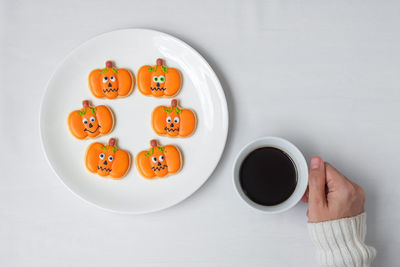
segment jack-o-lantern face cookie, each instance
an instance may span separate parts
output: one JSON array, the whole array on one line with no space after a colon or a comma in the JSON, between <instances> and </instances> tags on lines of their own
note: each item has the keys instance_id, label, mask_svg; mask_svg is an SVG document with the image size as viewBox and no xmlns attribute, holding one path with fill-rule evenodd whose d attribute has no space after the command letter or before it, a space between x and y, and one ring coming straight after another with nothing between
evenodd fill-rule
<instances>
[{"instance_id":1,"label":"jack-o-lantern face cookie","mask_svg":"<svg viewBox=\"0 0 400 267\"><path fill-rule=\"evenodd\" d=\"M110 109L106 106L102 105L93 107L89 105L89 100L82 101L83 105L82 109L73 111L69 114L68 123L69 129L73 136L79 139L92 138L103 135L107 134L112 131L114 123L113 115Z\"/></svg>"},{"instance_id":2,"label":"jack-o-lantern face cookie","mask_svg":"<svg viewBox=\"0 0 400 267\"><path fill-rule=\"evenodd\" d=\"M171 102L171 106L159 106L154 109L152 113L152 126L155 132L159 135L167 136L172 137L187 137L191 135L194 131L196 127L196 117L193 111L189 109L179 108L177 104L177 100L173 99Z\"/></svg>"},{"instance_id":3,"label":"jack-o-lantern face cookie","mask_svg":"<svg viewBox=\"0 0 400 267\"><path fill-rule=\"evenodd\" d=\"M139 70L137 75L138 83L138 88L141 93L145 95L151 95L155 97L172 97L176 95L179 91L181 87L181 77L180 73L177 69L173 68L168 68L163 64L163 60L159 58L154 66L146 65L142 66Z\"/></svg>"},{"instance_id":4,"label":"jack-o-lantern face cookie","mask_svg":"<svg viewBox=\"0 0 400 267\"><path fill-rule=\"evenodd\" d=\"M181 154L178 148L174 145L160 146L158 145L156 140L150 140L151 148L148 150L142 151L138 154L136 158L136 162L137 168L140 174L144 177L150 179L157 177L161 178L176 173L181 169L182 165L182 161Z\"/></svg>"},{"instance_id":5,"label":"jack-o-lantern face cookie","mask_svg":"<svg viewBox=\"0 0 400 267\"><path fill-rule=\"evenodd\" d=\"M109 176L116 179L122 178L129 171L131 162L130 154L126 151L118 148L115 146L116 141L113 137L109 141L108 145L104 145L97 142L90 145L87 150L85 157L85 164L88 170L93 173L97 173L99 175L104 177Z\"/></svg>"},{"instance_id":6,"label":"jack-o-lantern face cookie","mask_svg":"<svg viewBox=\"0 0 400 267\"><path fill-rule=\"evenodd\" d=\"M129 70L121 68L120 69L113 67L112 61L107 61L104 69L96 69L92 71L89 75L89 87L94 96L101 98L116 99L114 98L128 96L131 92L134 86L134 79L132 74Z\"/></svg>"}]
</instances>

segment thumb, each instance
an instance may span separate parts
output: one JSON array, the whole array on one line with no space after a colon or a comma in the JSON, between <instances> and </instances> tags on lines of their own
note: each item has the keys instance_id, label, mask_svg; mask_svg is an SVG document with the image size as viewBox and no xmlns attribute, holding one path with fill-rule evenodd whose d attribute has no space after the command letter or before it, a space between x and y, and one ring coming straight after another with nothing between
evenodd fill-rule
<instances>
[{"instance_id":1,"label":"thumb","mask_svg":"<svg viewBox=\"0 0 400 267\"><path fill-rule=\"evenodd\" d=\"M308 200L310 206L315 206L320 207L321 205L325 206L327 204L325 188L326 186L326 180L325 165L323 161L320 157L314 156L311 160L310 164L309 183L309 202Z\"/></svg>"}]
</instances>

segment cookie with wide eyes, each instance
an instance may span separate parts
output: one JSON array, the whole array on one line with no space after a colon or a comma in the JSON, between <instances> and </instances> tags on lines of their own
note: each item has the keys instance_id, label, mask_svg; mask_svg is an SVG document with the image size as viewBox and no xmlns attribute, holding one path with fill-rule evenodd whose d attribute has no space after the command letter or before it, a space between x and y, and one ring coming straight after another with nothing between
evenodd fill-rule
<instances>
[{"instance_id":1,"label":"cookie with wide eyes","mask_svg":"<svg viewBox=\"0 0 400 267\"><path fill-rule=\"evenodd\" d=\"M153 130L159 135L173 137L187 137L193 134L196 127L196 118L195 114L192 110L178 107L178 101L175 99L173 99L170 106L159 106L154 109L152 113L152 117L151 121Z\"/></svg>"},{"instance_id":2,"label":"cookie with wide eyes","mask_svg":"<svg viewBox=\"0 0 400 267\"><path fill-rule=\"evenodd\" d=\"M156 140L151 140L150 143L151 146L149 150L144 150L139 153L136 158L136 165L139 172L143 177L150 179L157 178L155 177L161 178L165 177L169 175L175 174L181 170L183 162L180 151L176 146L173 145L159 146Z\"/></svg>"},{"instance_id":3,"label":"cookie with wide eyes","mask_svg":"<svg viewBox=\"0 0 400 267\"><path fill-rule=\"evenodd\" d=\"M100 136L105 135L111 132L113 128L114 124L114 119L112 111L108 107L104 105L96 106L91 106L88 100L84 100L82 103L83 107L79 110L75 110L70 113L68 117L68 123L69 129L72 135L78 139L93 138Z\"/></svg>"},{"instance_id":4,"label":"cookie with wide eyes","mask_svg":"<svg viewBox=\"0 0 400 267\"><path fill-rule=\"evenodd\" d=\"M138 84L138 88L141 93L145 95L157 97L172 97L178 94L181 87L181 76L179 71L175 68L167 67L164 63L160 58L156 60L156 65L153 66L147 65L142 66L139 70L137 76Z\"/></svg>"},{"instance_id":5,"label":"cookie with wide eyes","mask_svg":"<svg viewBox=\"0 0 400 267\"><path fill-rule=\"evenodd\" d=\"M85 163L86 167L90 172L95 173L103 177L107 177L108 176L112 178L117 179L124 177L130 169L131 161L130 155L127 151L117 148L116 143L116 139L111 138L107 146L97 142L90 145L87 150L85 157Z\"/></svg>"},{"instance_id":6,"label":"cookie with wide eyes","mask_svg":"<svg viewBox=\"0 0 400 267\"><path fill-rule=\"evenodd\" d=\"M118 97L125 97L129 95L133 89L135 83L133 74L128 70L123 68L119 68L119 69L114 66L112 61L107 61L105 68L101 69L96 69L92 71L89 75L89 87L93 95L99 98L103 98L114 99Z\"/></svg>"}]
</instances>

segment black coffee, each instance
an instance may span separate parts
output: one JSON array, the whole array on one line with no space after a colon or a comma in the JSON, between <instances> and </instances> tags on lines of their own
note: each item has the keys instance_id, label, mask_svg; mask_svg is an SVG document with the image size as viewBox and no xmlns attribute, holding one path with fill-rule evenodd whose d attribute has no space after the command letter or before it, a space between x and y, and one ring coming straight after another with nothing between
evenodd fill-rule
<instances>
[{"instance_id":1,"label":"black coffee","mask_svg":"<svg viewBox=\"0 0 400 267\"><path fill-rule=\"evenodd\" d=\"M297 173L295 165L289 156L284 152L276 148L270 147L264 147L255 150L249 153L242 163L239 174L239 178L242 189L249 199L261 205L270 206L280 204L289 198L294 191L297 184Z\"/></svg>"}]
</instances>

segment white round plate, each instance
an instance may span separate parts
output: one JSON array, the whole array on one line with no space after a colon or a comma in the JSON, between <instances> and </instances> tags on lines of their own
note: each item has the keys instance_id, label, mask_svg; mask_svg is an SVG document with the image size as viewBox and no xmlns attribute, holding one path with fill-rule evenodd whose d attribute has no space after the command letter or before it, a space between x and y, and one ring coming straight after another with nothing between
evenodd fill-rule
<instances>
[{"instance_id":1,"label":"white round plate","mask_svg":"<svg viewBox=\"0 0 400 267\"><path fill-rule=\"evenodd\" d=\"M71 52L56 70L48 84L42 103L40 118L40 127L43 149L52 168L65 185L83 199L97 206L111 211L136 214L152 212L164 209L180 202L195 192L208 178L216 167L224 149L228 130L228 113L226 99L218 78L209 65L201 55L181 40L161 32L143 29L126 29L103 34L86 42ZM180 106L194 110L198 120L197 128L192 136L185 138L171 138L157 136L152 129L150 122L152 110L159 105L169 105L171 99L145 96L140 93L136 85L130 96L114 100L98 99L93 96L88 87L88 75L92 69L102 68L107 60L113 60L118 68L129 68L137 78L137 70L143 65L154 65L157 58L164 58L167 66L179 68L183 78L182 90L175 98L179 100ZM116 180L101 177L88 171L84 164L84 155L87 147L93 142L107 143L110 137L116 137L118 148L129 151L132 157L131 171L122 179ZM84 99L90 100L93 105L107 104L114 112L116 123L114 129L110 134L95 139L77 140L70 134L67 124L67 117L70 112L80 108ZM149 149L151 139L158 139L161 145L173 144L179 147L183 156L183 167L180 172L166 178L149 180L141 177L134 163L135 157L140 151Z\"/></svg>"}]
</instances>

